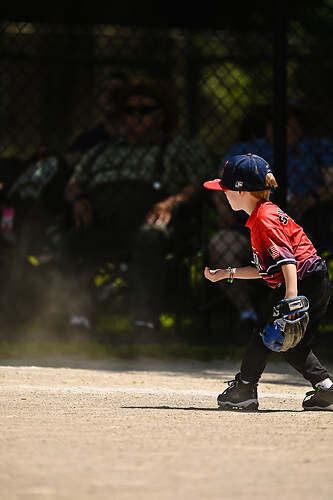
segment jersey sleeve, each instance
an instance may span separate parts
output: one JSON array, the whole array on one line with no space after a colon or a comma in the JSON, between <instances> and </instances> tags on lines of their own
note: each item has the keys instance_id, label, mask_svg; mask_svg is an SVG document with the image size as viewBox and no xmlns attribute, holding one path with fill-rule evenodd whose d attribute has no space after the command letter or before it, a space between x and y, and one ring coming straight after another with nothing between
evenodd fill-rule
<instances>
[{"instance_id":1,"label":"jersey sleeve","mask_svg":"<svg viewBox=\"0 0 333 500\"><path fill-rule=\"evenodd\" d=\"M267 274L274 274L280 272L282 265L291 264L296 264L296 259L293 250L292 245L284 226L283 222L274 223L271 219L270 221L261 222L260 233L260 254L263 268ZM286 224L289 223L287 219Z\"/></svg>"}]
</instances>

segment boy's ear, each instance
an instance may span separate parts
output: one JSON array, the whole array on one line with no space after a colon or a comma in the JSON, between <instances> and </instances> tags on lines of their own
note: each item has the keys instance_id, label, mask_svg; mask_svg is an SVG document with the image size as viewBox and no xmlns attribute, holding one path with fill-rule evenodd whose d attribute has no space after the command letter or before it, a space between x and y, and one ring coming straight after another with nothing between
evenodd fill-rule
<instances>
[{"instance_id":1,"label":"boy's ear","mask_svg":"<svg viewBox=\"0 0 333 500\"><path fill-rule=\"evenodd\" d=\"M246 195L252 196L251 192L247 191L238 191L239 195L242 197L248 196Z\"/></svg>"}]
</instances>

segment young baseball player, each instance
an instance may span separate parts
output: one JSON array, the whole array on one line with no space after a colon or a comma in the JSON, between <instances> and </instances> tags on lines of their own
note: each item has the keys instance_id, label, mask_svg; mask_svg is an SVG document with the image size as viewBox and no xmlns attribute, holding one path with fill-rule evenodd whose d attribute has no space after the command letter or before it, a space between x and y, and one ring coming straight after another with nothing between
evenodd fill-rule
<instances>
[{"instance_id":1,"label":"young baseball player","mask_svg":"<svg viewBox=\"0 0 333 500\"><path fill-rule=\"evenodd\" d=\"M218 397L218 404L221 409L235 409L258 410L257 386L271 352L280 350L287 362L303 375L312 385L314 390L306 393L303 403L304 410L333 410L333 383L328 373L311 350L311 345L320 322L327 309L331 291L331 285L325 261L318 255L313 245L300 226L277 206L269 201L271 189L278 186L268 163L258 155L250 154L233 156L225 165L221 178L205 182L204 186L209 189L224 191L231 208L236 211L243 210L249 215L246 225L250 230L253 258L250 266L239 268L215 269L205 268L204 273L205 277L213 282L226 279L232 284L233 279L250 279L263 278L271 288L272 292L256 324L239 372L233 381L228 382L228 387ZM287 335L285 326L296 325L303 331L295 346L283 348L283 342ZM307 308L302 307L307 303L308 311L304 313ZM283 315L278 314L286 307Z\"/></svg>"}]
</instances>

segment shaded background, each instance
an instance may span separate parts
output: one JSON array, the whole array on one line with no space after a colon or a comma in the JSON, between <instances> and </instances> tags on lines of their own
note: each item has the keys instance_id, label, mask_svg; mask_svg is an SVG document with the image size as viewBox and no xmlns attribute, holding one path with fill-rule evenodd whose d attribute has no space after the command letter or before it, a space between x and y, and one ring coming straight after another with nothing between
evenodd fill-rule
<instances>
[{"instance_id":1,"label":"shaded background","mask_svg":"<svg viewBox=\"0 0 333 500\"><path fill-rule=\"evenodd\" d=\"M128 0L124 2L96 2L92 5L73 2L65 7L55 3L34 10L32 6L16 9L6 6L2 9L0 29L0 143L2 156L23 160L34 154L40 146L63 154L72 139L81 131L99 120L96 98L100 83L107 74L120 70L130 78L143 75L165 79L174 83L181 98L181 129L186 135L202 141L208 149L218 172L225 153L232 144L253 134L263 135L264 123L259 114L253 115L253 105L273 104L277 137L275 144L275 166L279 179L279 202L283 206L285 199L285 110L287 98L301 100L307 109L306 132L333 139L331 112L333 101L333 0L315 1L233 2L137 2ZM220 325L215 317L216 310L229 330L238 331L233 310L217 298L201 277L208 237L214 229L212 208L203 207L201 223L203 229L186 261L181 263L185 276L184 280L175 280L173 292L177 298L167 312L172 330L187 341L195 339L207 342L221 342ZM117 319L106 319L101 329L107 332L111 324L122 330L123 324L118 315L119 299L107 302L103 314L110 315L114 309ZM259 286L254 292L260 301L262 291ZM17 273L8 279L17 280ZM4 262L8 257L8 252L3 255Z\"/></svg>"}]
</instances>

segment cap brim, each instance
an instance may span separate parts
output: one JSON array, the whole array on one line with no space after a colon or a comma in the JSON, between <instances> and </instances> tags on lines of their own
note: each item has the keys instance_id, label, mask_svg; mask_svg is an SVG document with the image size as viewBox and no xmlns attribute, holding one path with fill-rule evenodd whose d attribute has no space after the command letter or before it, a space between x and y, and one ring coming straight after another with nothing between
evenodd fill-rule
<instances>
[{"instance_id":1,"label":"cap brim","mask_svg":"<svg viewBox=\"0 0 333 500\"><path fill-rule=\"evenodd\" d=\"M213 190L220 190L225 191L229 190L222 184L221 179L216 179L214 180L206 181L203 185L205 188Z\"/></svg>"}]
</instances>

